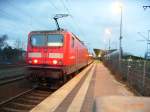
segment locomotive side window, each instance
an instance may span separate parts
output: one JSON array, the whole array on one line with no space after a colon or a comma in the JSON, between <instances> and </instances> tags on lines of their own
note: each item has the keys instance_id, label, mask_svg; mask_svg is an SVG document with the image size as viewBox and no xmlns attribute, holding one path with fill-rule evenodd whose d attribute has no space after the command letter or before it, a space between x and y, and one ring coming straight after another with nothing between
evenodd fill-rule
<instances>
[{"instance_id":1,"label":"locomotive side window","mask_svg":"<svg viewBox=\"0 0 150 112\"><path fill-rule=\"evenodd\" d=\"M57 34L50 34L49 33L48 37L47 41L48 39L47 46L63 46L63 35Z\"/></svg>"},{"instance_id":2,"label":"locomotive side window","mask_svg":"<svg viewBox=\"0 0 150 112\"><path fill-rule=\"evenodd\" d=\"M36 35L32 35L31 38L31 44L34 46L44 46L45 44L45 35L40 34L42 35L37 34Z\"/></svg>"},{"instance_id":3,"label":"locomotive side window","mask_svg":"<svg viewBox=\"0 0 150 112\"><path fill-rule=\"evenodd\" d=\"M74 37L72 37L72 40L71 45L73 49L74 47L74 40L75 42Z\"/></svg>"}]
</instances>

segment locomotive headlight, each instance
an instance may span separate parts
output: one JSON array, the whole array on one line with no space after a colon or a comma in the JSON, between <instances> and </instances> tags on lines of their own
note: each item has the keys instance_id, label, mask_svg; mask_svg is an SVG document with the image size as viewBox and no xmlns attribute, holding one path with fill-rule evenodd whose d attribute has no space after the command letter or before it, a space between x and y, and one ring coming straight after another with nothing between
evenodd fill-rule
<instances>
[{"instance_id":1,"label":"locomotive headlight","mask_svg":"<svg viewBox=\"0 0 150 112\"><path fill-rule=\"evenodd\" d=\"M33 60L34 64L37 64L39 62L37 61L39 60L35 59Z\"/></svg>"},{"instance_id":2,"label":"locomotive headlight","mask_svg":"<svg viewBox=\"0 0 150 112\"><path fill-rule=\"evenodd\" d=\"M59 62L57 60L53 60L53 64L57 64Z\"/></svg>"}]
</instances>

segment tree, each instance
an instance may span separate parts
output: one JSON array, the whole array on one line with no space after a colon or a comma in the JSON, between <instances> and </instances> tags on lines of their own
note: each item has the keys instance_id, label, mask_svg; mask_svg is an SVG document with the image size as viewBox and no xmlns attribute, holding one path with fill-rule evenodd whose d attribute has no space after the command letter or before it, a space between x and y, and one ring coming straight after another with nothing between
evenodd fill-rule
<instances>
[{"instance_id":1,"label":"tree","mask_svg":"<svg viewBox=\"0 0 150 112\"><path fill-rule=\"evenodd\" d=\"M8 38L8 37L5 33L5 35L0 36L0 49L1 49L7 46L8 45L6 41Z\"/></svg>"},{"instance_id":2,"label":"tree","mask_svg":"<svg viewBox=\"0 0 150 112\"><path fill-rule=\"evenodd\" d=\"M13 56L13 48L12 50L11 46L8 46L4 48L3 51L4 59L7 60L11 59Z\"/></svg>"},{"instance_id":3,"label":"tree","mask_svg":"<svg viewBox=\"0 0 150 112\"><path fill-rule=\"evenodd\" d=\"M23 55L22 57L23 50L21 48L21 42L18 38L18 40L16 40L16 45L15 43L16 48L13 48L8 44L7 43L8 36L7 35L4 35L0 36L0 63L3 62L8 62L15 63L20 61L21 60L22 62L23 58Z\"/></svg>"}]
</instances>

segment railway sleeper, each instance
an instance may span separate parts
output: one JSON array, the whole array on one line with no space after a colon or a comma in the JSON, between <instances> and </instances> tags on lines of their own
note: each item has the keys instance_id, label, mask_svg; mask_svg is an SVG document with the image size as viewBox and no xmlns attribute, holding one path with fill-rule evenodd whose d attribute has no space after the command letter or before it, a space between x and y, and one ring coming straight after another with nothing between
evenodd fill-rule
<instances>
[{"instance_id":1,"label":"railway sleeper","mask_svg":"<svg viewBox=\"0 0 150 112\"><path fill-rule=\"evenodd\" d=\"M33 93L29 94L30 96L41 97L45 97L49 95L49 94L36 93ZM28 96L28 95L27 94L27 96Z\"/></svg>"},{"instance_id":2,"label":"railway sleeper","mask_svg":"<svg viewBox=\"0 0 150 112\"><path fill-rule=\"evenodd\" d=\"M51 93L48 91L50 90L46 91L41 89L43 88L39 89L35 90L36 91L32 93L34 93L47 94Z\"/></svg>"},{"instance_id":3,"label":"railway sleeper","mask_svg":"<svg viewBox=\"0 0 150 112\"><path fill-rule=\"evenodd\" d=\"M29 109L33 108L33 107L37 105L29 104L25 104L16 102L12 102L11 105L15 105L13 106L18 107Z\"/></svg>"},{"instance_id":4,"label":"railway sleeper","mask_svg":"<svg viewBox=\"0 0 150 112\"><path fill-rule=\"evenodd\" d=\"M16 109L11 108L7 107L4 107L3 110L3 112L29 112L29 110Z\"/></svg>"},{"instance_id":5,"label":"railway sleeper","mask_svg":"<svg viewBox=\"0 0 150 112\"><path fill-rule=\"evenodd\" d=\"M23 104L19 102L12 102L10 103L4 107L2 108L8 108L20 110L29 110L35 106L36 105Z\"/></svg>"},{"instance_id":6,"label":"railway sleeper","mask_svg":"<svg viewBox=\"0 0 150 112\"><path fill-rule=\"evenodd\" d=\"M41 100L45 98L45 96L38 96L31 95L27 96L24 96L24 98L32 100Z\"/></svg>"},{"instance_id":7,"label":"railway sleeper","mask_svg":"<svg viewBox=\"0 0 150 112\"><path fill-rule=\"evenodd\" d=\"M39 100L34 100L22 98L18 98L16 101L16 102L20 102L26 104L30 104L37 105L39 102Z\"/></svg>"}]
</instances>

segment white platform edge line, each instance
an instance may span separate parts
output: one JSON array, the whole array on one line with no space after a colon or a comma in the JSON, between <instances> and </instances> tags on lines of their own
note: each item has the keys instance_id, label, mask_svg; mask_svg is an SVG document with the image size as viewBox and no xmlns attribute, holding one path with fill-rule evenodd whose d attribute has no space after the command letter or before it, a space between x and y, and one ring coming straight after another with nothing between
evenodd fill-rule
<instances>
[{"instance_id":1,"label":"white platform edge line","mask_svg":"<svg viewBox=\"0 0 150 112\"><path fill-rule=\"evenodd\" d=\"M92 64L89 66L83 71L78 75L72 79L66 84L63 86L58 90L52 94L47 98L39 104L34 108L31 110L29 111L32 112L54 112L57 108L67 96L75 87L81 79L92 66L94 64Z\"/></svg>"},{"instance_id":2,"label":"white platform edge line","mask_svg":"<svg viewBox=\"0 0 150 112\"><path fill-rule=\"evenodd\" d=\"M88 75L85 80L78 92L76 96L74 98L67 111L68 112L80 112L84 101L86 95L88 90L88 88L90 84L90 82L92 78L94 69L95 69L95 64L94 67L93 67Z\"/></svg>"}]
</instances>

